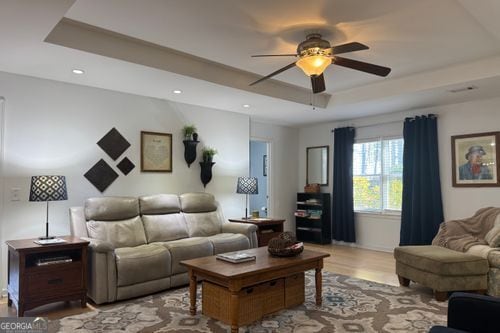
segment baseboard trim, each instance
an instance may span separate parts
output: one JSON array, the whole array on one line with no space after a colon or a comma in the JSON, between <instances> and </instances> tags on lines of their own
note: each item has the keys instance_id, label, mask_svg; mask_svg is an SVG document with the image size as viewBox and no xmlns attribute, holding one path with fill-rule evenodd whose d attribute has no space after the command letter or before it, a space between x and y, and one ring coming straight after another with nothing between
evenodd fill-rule
<instances>
[{"instance_id":1,"label":"baseboard trim","mask_svg":"<svg viewBox=\"0 0 500 333\"><path fill-rule=\"evenodd\" d=\"M332 240L332 244L346 246L364 249L391 253L394 251L394 248L381 247L377 246L373 246L356 243L351 243L340 241Z\"/></svg>"}]
</instances>

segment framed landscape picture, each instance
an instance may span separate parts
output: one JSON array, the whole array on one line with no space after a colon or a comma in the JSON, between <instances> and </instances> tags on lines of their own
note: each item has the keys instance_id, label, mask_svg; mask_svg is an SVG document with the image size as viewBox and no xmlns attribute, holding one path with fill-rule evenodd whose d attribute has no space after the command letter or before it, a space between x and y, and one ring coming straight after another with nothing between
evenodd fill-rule
<instances>
[{"instance_id":1,"label":"framed landscape picture","mask_svg":"<svg viewBox=\"0 0 500 333\"><path fill-rule=\"evenodd\" d=\"M488 132L473 134L459 135L451 137L452 151L452 182L454 187L495 187L500 186L499 177L499 166L498 159L500 155L499 145L500 139L500 132Z\"/></svg>"},{"instance_id":2,"label":"framed landscape picture","mask_svg":"<svg viewBox=\"0 0 500 333\"><path fill-rule=\"evenodd\" d=\"M141 130L141 171L146 172L172 172L172 134L168 133L146 132Z\"/></svg>"}]
</instances>

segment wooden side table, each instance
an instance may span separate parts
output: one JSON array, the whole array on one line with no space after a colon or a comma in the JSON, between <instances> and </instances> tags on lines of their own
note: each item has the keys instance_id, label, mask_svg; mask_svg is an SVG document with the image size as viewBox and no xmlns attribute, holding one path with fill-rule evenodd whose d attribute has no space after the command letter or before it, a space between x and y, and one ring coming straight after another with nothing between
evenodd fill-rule
<instances>
[{"instance_id":1,"label":"wooden side table","mask_svg":"<svg viewBox=\"0 0 500 333\"><path fill-rule=\"evenodd\" d=\"M276 237L283 232L283 224L285 221L285 219L271 218L250 218L246 219L242 218L243 219L229 219L230 222L248 223L256 225L258 228L257 232L258 246L267 246L271 238Z\"/></svg>"},{"instance_id":2,"label":"wooden side table","mask_svg":"<svg viewBox=\"0 0 500 333\"><path fill-rule=\"evenodd\" d=\"M7 241L8 251L8 306L16 305L18 318L23 316L25 311L46 304L58 301L66 301L80 299L82 308L86 306L87 280L87 247L89 242L70 236L58 237L65 239L65 243L49 245L39 245L33 242L37 239L13 240Z\"/></svg>"}]
</instances>

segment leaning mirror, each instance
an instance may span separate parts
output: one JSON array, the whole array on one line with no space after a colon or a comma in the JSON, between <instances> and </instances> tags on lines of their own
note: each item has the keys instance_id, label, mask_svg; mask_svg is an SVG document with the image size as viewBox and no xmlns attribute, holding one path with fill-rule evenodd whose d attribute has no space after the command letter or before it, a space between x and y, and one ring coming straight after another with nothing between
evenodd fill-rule
<instances>
[{"instance_id":1,"label":"leaning mirror","mask_svg":"<svg viewBox=\"0 0 500 333\"><path fill-rule=\"evenodd\" d=\"M317 147L307 147L307 157L306 180L306 184L312 184L317 183L323 186L327 186L328 182L329 146L319 146Z\"/></svg>"}]
</instances>

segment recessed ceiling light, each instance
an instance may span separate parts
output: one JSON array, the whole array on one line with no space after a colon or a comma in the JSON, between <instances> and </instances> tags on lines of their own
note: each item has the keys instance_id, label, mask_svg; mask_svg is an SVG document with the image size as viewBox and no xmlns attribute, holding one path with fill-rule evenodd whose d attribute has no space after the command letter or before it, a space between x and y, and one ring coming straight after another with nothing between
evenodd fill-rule
<instances>
[{"instance_id":1,"label":"recessed ceiling light","mask_svg":"<svg viewBox=\"0 0 500 333\"><path fill-rule=\"evenodd\" d=\"M180 90L173 90L173 93L176 94L180 94L183 92Z\"/></svg>"},{"instance_id":2,"label":"recessed ceiling light","mask_svg":"<svg viewBox=\"0 0 500 333\"><path fill-rule=\"evenodd\" d=\"M250 105L248 104L243 104L242 106L245 108L250 108Z\"/></svg>"},{"instance_id":3,"label":"recessed ceiling light","mask_svg":"<svg viewBox=\"0 0 500 333\"><path fill-rule=\"evenodd\" d=\"M71 71L75 74L76 74L80 75L85 73L85 71L81 69L74 69Z\"/></svg>"}]
</instances>

